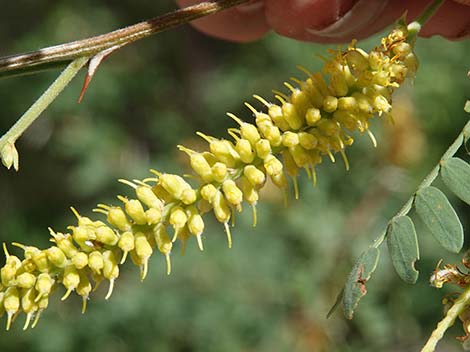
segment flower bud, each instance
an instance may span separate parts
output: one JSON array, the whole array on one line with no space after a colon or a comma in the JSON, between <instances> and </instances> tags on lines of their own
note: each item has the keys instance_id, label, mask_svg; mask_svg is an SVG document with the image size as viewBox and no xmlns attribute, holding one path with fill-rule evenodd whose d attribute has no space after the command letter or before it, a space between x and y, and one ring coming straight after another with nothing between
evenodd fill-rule
<instances>
[{"instance_id":1,"label":"flower bud","mask_svg":"<svg viewBox=\"0 0 470 352\"><path fill-rule=\"evenodd\" d=\"M47 273L40 273L36 281L35 288L38 293L38 295L35 301L39 301L41 297L48 297L52 289L54 283L54 279Z\"/></svg>"},{"instance_id":2,"label":"flower bud","mask_svg":"<svg viewBox=\"0 0 470 352\"><path fill-rule=\"evenodd\" d=\"M351 49L346 53L345 57L348 65L352 73L353 72L362 72L369 69L369 62L374 63L375 63L376 67L378 67L378 62L381 60L376 60L377 62L374 61L373 62L374 58L370 59L370 55L369 53L368 58L363 55L362 53L357 50L353 49ZM371 52L374 53L376 52Z\"/></svg>"},{"instance_id":3,"label":"flower bud","mask_svg":"<svg viewBox=\"0 0 470 352\"><path fill-rule=\"evenodd\" d=\"M141 280L144 280L147 274L148 270L148 260L152 254L153 250L147 238L143 232L139 232L135 234L135 249L131 252L131 256L134 262L141 267ZM135 255L132 254L135 253Z\"/></svg>"},{"instance_id":4,"label":"flower bud","mask_svg":"<svg viewBox=\"0 0 470 352\"><path fill-rule=\"evenodd\" d=\"M234 181L229 179L229 180L224 181L223 186L222 184L222 189L226 198L228 202L236 206L238 206L242 203L243 199L243 195L241 191L236 185Z\"/></svg>"},{"instance_id":5,"label":"flower bud","mask_svg":"<svg viewBox=\"0 0 470 352\"><path fill-rule=\"evenodd\" d=\"M122 231L125 231L129 229L131 225L126 216L125 212L119 207L117 207L113 206L108 209L107 219L110 224L115 227Z\"/></svg>"},{"instance_id":6,"label":"flower bud","mask_svg":"<svg viewBox=\"0 0 470 352\"><path fill-rule=\"evenodd\" d=\"M181 229L186 225L187 220L187 216L182 207L176 206L171 210L169 219L169 223L172 225L176 232Z\"/></svg>"},{"instance_id":7,"label":"flower bud","mask_svg":"<svg viewBox=\"0 0 470 352\"><path fill-rule=\"evenodd\" d=\"M227 166L224 164L220 162L216 162L212 167L212 171L213 177L215 181L220 183L224 181L227 175ZM242 141L241 139L238 141ZM251 151L251 146L250 149ZM243 162L243 157L242 160Z\"/></svg>"},{"instance_id":8,"label":"flower bud","mask_svg":"<svg viewBox=\"0 0 470 352\"><path fill-rule=\"evenodd\" d=\"M337 134L340 129L340 127L337 122L329 119L322 119L318 124L318 130L323 134L326 136L332 136Z\"/></svg>"},{"instance_id":9,"label":"flower bud","mask_svg":"<svg viewBox=\"0 0 470 352\"><path fill-rule=\"evenodd\" d=\"M327 112L334 112L337 108L338 104L338 100L336 97L332 96L326 96L323 102L323 109Z\"/></svg>"},{"instance_id":10,"label":"flower bud","mask_svg":"<svg viewBox=\"0 0 470 352\"><path fill-rule=\"evenodd\" d=\"M282 144L287 147L291 147L296 145L299 144L299 136L298 134L293 132L287 131L282 136Z\"/></svg>"},{"instance_id":11,"label":"flower bud","mask_svg":"<svg viewBox=\"0 0 470 352\"><path fill-rule=\"evenodd\" d=\"M271 154L272 155L268 155L264 161L264 166L268 175L273 176L277 175L281 173L283 168L282 164L275 156Z\"/></svg>"},{"instance_id":12,"label":"flower bud","mask_svg":"<svg viewBox=\"0 0 470 352\"><path fill-rule=\"evenodd\" d=\"M217 190L215 195L213 199L214 214L215 214L217 220L222 223L226 223L230 219L231 213L230 209L225 198L222 193L218 190Z\"/></svg>"},{"instance_id":13,"label":"flower bud","mask_svg":"<svg viewBox=\"0 0 470 352\"><path fill-rule=\"evenodd\" d=\"M17 282L17 286L21 288L29 289L33 287L35 284L36 280L36 276L30 273L26 272L17 276L16 280Z\"/></svg>"},{"instance_id":14,"label":"flower bud","mask_svg":"<svg viewBox=\"0 0 470 352\"><path fill-rule=\"evenodd\" d=\"M171 272L171 265L170 256L173 244L169 237L165 227L163 226L158 226L155 232L155 241L158 249L164 256L165 254L167 265L167 274L169 275Z\"/></svg>"},{"instance_id":15,"label":"flower bud","mask_svg":"<svg viewBox=\"0 0 470 352\"><path fill-rule=\"evenodd\" d=\"M303 124L303 120L299 114L296 108L293 104L289 103L283 103L282 106L282 111L284 119L286 120L288 124L291 129L297 130L301 128Z\"/></svg>"},{"instance_id":16,"label":"flower bud","mask_svg":"<svg viewBox=\"0 0 470 352\"><path fill-rule=\"evenodd\" d=\"M21 305L22 310L27 314L27 317L24 325L23 330L26 330L29 326L32 317L34 313L38 310L38 306L35 302L35 296L36 294L34 289L31 288L26 290L24 289L22 290Z\"/></svg>"},{"instance_id":17,"label":"flower bud","mask_svg":"<svg viewBox=\"0 0 470 352\"><path fill-rule=\"evenodd\" d=\"M7 287L13 285L14 283L15 276L17 272L17 268L14 265L10 264L6 264L5 266L1 268L0 273L2 285Z\"/></svg>"},{"instance_id":18,"label":"flower bud","mask_svg":"<svg viewBox=\"0 0 470 352\"><path fill-rule=\"evenodd\" d=\"M307 132L300 132L298 133L299 141L300 145L305 149L310 150L314 149L317 146L318 142L315 136Z\"/></svg>"},{"instance_id":19,"label":"flower bud","mask_svg":"<svg viewBox=\"0 0 470 352\"><path fill-rule=\"evenodd\" d=\"M155 208L159 210L162 210L164 205L162 201L158 198L152 190L151 187L145 186L141 185L143 186L137 186L136 189L136 193L138 200L147 206L147 207L151 208Z\"/></svg>"},{"instance_id":20,"label":"flower bud","mask_svg":"<svg viewBox=\"0 0 470 352\"><path fill-rule=\"evenodd\" d=\"M257 154L259 158L264 159L271 153L271 146L268 140L266 139L261 139L255 144L256 154Z\"/></svg>"},{"instance_id":21,"label":"flower bud","mask_svg":"<svg viewBox=\"0 0 470 352\"><path fill-rule=\"evenodd\" d=\"M111 250L108 250L104 251L102 256L103 256L104 265L103 270L103 275L106 279L110 281L110 284L107 295L106 295L105 299L109 299L112 293L115 279L119 276L119 269L118 264L116 258L114 254Z\"/></svg>"},{"instance_id":22,"label":"flower bud","mask_svg":"<svg viewBox=\"0 0 470 352\"><path fill-rule=\"evenodd\" d=\"M96 238L97 241L106 245L113 246L118 242L119 238L116 234L110 227L106 226L100 226L95 230Z\"/></svg>"},{"instance_id":23,"label":"flower bud","mask_svg":"<svg viewBox=\"0 0 470 352\"><path fill-rule=\"evenodd\" d=\"M294 160L296 165L300 168L301 167L306 167L310 162L310 156L305 149L304 149L299 145L297 145L290 148L289 147L289 152Z\"/></svg>"},{"instance_id":24,"label":"flower bud","mask_svg":"<svg viewBox=\"0 0 470 352\"><path fill-rule=\"evenodd\" d=\"M154 225L160 222L162 217L161 211L159 209L155 208L151 208L147 210L146 209L145 214L148 226L149 225Z\"/></svg>"},{"instance_id":25,"label":"flower bud","mask_svg":"<svg viewBox=\"0 0 470 352\"><path fill-rule=\"evenodd\" d=\"M79 274L79 283L76 289L76 293L80 296L82 297L82 314L84 314L86 310L87 302L90 293L92 289L92 286L88 277L84 271L80 271Z\"/></svg>"},{"instance_id":26,"label":"flower bud","mask_svg":"<svg viewBox=\"0 0 470 352\"><path fill-rule=\"evenodd\" d=\"M93 272L97 274L101 274L101 270L103 269L104 265L103 257L101 252L99 251L94 251L89 254L88 259L88 265Z\"/></svg>"},{"instance_id":27,"label":"flower bud","mask_svg":"<svg viewBox=\"0 0 470 352\"><path fill-rule=\"evenodd\" d=\"M65 267L67 263L67 259L66 256L63 251L59 248L55 246L53 246L47 249L47 256L49 261L54 265L59 268L61 268ZM75 252L76 253L79 251Z\"/></svg>"},{"instance_id":28,"label":"flower bud","mask_svg":"<svg viewBox=\"0 0 470 352\"><path fill-rule=\"evenodd\" d=\"M76 247L73 244L72 239L70 234L55 233L50 228L51 235L53 236L53 240L57 245L57 246L68 258L72 258L78 251ZM48 257L50 261L49 254L48 256Z\"/></svg>"},{"instance_id":29,"label":"flower bud","mask_svg":"<svg viewBox=\"0 0 470 352\"><path fill-rule=\"evenodd\" d=\"M82 252L78 252L77 254L73 256L72 260L72 264L76 267L76 269L80 270L87 266L88 264L88 256L86 253Z\"/></svg>"},{"instance_id":30,"label":"flower bud","mask_svg":"<svg viewBox=\"0 0 470 352\"><path fill-rule=\"evenodd\" d=\"M248 181L254 186L259 186L263 185L266 179L265 174L260 170L253 165L246 165L244 169L244 174Z\"/></svg>"},{"instance_id":31,"label":"flower bud","mask_svg":"<svg viewBox=\"0 0 470 352\"><path fill-rule=\"evenodd\" d=\"M49 271L50 264L47 258L47 252L45 251L40 251L33 256L32 259L38 270L38 271L42 272L46 272Z\"/></svg>"},{"instance_id":32,"label":"flower bud","mask_svg":"<svg viewBox=\"0 0 470 352\"><path fill-rule=\"evenodd\" d=\"M126 232L121 235L121 236L118 242L118 247L124 252L122 257L121 260L120 264L124 263L129 252L133 250L135 246L135 242L134 236L132 232Z\"/></svg>"},{"instance_id":33,"label":"flower bud","mask_svg":"<svg viewBox=\"0 0 470 352\"><path fill-rule=\"evenodd\" d=\"M283 131L289 130L290 126L289 125L284 117L283 111L281 107L273 104L269 107L268 112L270 119L268 120L272 119L275 125ZM258 115L257 117L257 124L260 128L263 134L264 134L264 130L260 125L260 123L258 123Z\"/></svg>"},{"instance_id":34,"label":"flower bud","mask_svg":"<svg viewBox=\"0 0 470 352\"><path fill-rule=\"evenodd\" d=\"M252 149L252 145L251 144L247 139L239 139L236 144L236 149L240 156L240 158L243 162L248 164L253 162L255 155Z\"/></svg>"},{"instance_id":35,"label":"flower bud","mask_svg":"<svg viewBox=\"0 0 470 352\"><path fill-rule=\"evenodd\" d=\"M10 169L12 165L17 172L19 168L19 157L18 152L13 142L11 142L7 141L6 143L0 151L0 157L4 166L8 169Z\"/></svg>"},{"instance_id":36,"label":"flower bud","mask_svg":"<svg viewBox=\"0 0 470 352\"><path fill-rule=\"evenodd\" d=\"M212 203L213 200L217 192L217 191L216 187L212 184L207 184L202 187L200 192L203 199L204 199L210 203Z\"/></svg>"},{"instance_id":37,"label":"flower bud","mask_svg":"<svg viewBox=\"0 0 470 352\"><path fill-rule=\"evenodd\" d=\"M305 113L312 105L308 96L306 93L298 89L297 89L292 92L292 94L290 98L291 103L295 106L297 110L300 115L304 115Z\"/></svg>"},{"instance_id":38,"label":"flower bud","mask_svg":"<svg viewBox=\"0 0 470 352\"><path fill-rule=\"evenodd\" d=\"M6 330L8 331L10 328L13 316L17 313L20 307L20 296L17 288L15 287L8 287L5 292L3 303L4 308L8 316Z\"/></svg>"},{"instance_id":39,"label":"flower bud","mask_svg":"<svg viewBox=\"0 0 470 352\"><path fill-rule=\"evenodd\" d=\"M197 199L197 194L195 190L191 189L185 189L182 193L181 197L181 201L186 205L189 205L194 203Z\"/></svg>"},{"instance_id":40,"label":"flower bud","mask_svg":"<svg viewBox=\"0 0 470 352\"><path fill-rule=\"evenodd\" d=\"M244 198L248 203L252 205L256 204L259 198L259 197L258 193L253 185L248 179L247 177L243 176L240 179L240 189L242 190Z\"/></svg>"},{"instance_id":41,"label":"flower bud","mask_svg":"<svg viewBox=\"0 0 470 352\"><path fill-rule=\"evenodd\" d=\"M142 225L147 223L147 221L143 207L141 202L135 199L128 200L124 197L120 197L121 201L125 202L125 208L126 212L132 219L136 224Z\"/></svg>"},{"instance_id":42,"label":"flower bud","mask_svg":"<svg viewBox=\"0 0 470 352\"><path fill-rule=\"evenodd\" d=\"M319 109L315 108L311 108L307 110L305 117L306 121L309 126L312 126L316 124L321 118L321 113Z\"/></svg>"},{"instance_id":43,"label":"flower bud","mask_svg":"<svg viewBox=\"0 0 470 352\"><path fill-rule=\"evenodd\" d=\"M227 140L223 140L213 139L210 143L210 150L216 157L220 161L227 165L227 167L234 167L237 161L240 157L236 150L231 142Z\"/></svg>"},{"instance_id":44,"label":"flower bud","mask_svg":"<svg viewBox=\"0 0 470 352\"><path fill-rule=\"evenodd\" d=\"M240 126L240 132L242 139L248 140L251 144L251 145L255 145L256 142L261 138L257 128L252 124L246 123L242 123Z\"/></svg>"},{"instance_id":45,"label":"flower bud","mask_svg":"<svg viewBox=\"0 0 470 352\"><path fill-rule=\"evenodd\" d=\"M67 265L64 270L63 278L62 283L67 290L67 291L61 299L62 301L68 298L68 297L72 291L76 289L80 281L80 278L77 269L72 265ZM95 253L94 251L92 254Z\"/></svg>"}]
</instances>

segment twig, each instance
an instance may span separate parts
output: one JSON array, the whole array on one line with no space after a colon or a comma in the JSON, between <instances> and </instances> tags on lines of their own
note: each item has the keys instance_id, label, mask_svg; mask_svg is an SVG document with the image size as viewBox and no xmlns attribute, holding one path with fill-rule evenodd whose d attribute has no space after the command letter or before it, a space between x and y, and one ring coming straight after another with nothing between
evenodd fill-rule
<instances>
[{"instance_id":1,"label":"twig","mask_svg":"<svg viewBox=\"0 0 470 352\"><path fill-rule=\"evenodd\" d=\"M459 297L448 311L445 317L438 324L436 328L431 335L421 352L434 352L437 344L442 338L445 334L446 330L454 324L455 320L459 315L470 303L470 287L468 287Z\"/></svg>"},{"instance_id":2,"label":"twig","mask_svg":"<svg viewBox=\"0 0 470 352\"><path fill-rule=\"evenodd\" d=\"M151 35L186 23L198 18L216 13L225 9L247 2L251 0L215 0L203 2L199 4L174 11L139 23L98 36L63 44L45 48L32 52L4 57L0 58L0 72L4 76L8 76L8 72L14 73L19 70L23 71L36 66L53 63L70 61L83 56L91 57L102 51L113 47L126 45Z\"/></svg>"},{"instance_id":3,"label":"twig","mask_svg":"<svg viewBox=\"0 0 470 352\"><path fill-rule=\"evenodd\" d=\"M13 165L15 165L15 169L17 169L18 162L17 158L18 158L14 144L16 141L22 134L56 98L85 64L86 64L89 59L88 57L81 57L71 62L67 67L49 87L38 99L20 118L0 139L0 150L3 154L4 149L8 144L8 147L16 152L16 160L12 160Z\"/></svg>"}]
</instances>

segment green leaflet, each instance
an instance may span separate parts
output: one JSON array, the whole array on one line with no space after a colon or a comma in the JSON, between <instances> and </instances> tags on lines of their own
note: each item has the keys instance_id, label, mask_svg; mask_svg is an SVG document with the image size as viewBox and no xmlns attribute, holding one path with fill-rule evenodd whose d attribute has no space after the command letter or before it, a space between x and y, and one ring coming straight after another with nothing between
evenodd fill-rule
<instances>
[{"instance_id":1,"label":"green leaflet","mask_svg":"<svg viewBox=\"0 0 470 352\"><path fill-rule=\"evenodd\" d=\"M354 311L360 300L367 292L365 283L370 279L371 275L375 270L380 256L380 252L376 247L371 247L363 253L357 260L347 279L344 289L343 304L343 310L346 318L351 319L353 318Z\"/></svg>"},{"instance_id":2,"label":"green leaflet","mask_svg":"<svg viewBox=\"0 0 470 352\"><path fill-rule=\"evenodd\" d=\"M441 176L444 182L449 189L457 196L466 203L470 205L470 165L463 160L459 158L454 157L444 161L441 165Z\"/></svg>"},{"instance_id":3,"label":"green leaflet","mask_svg":"<svg viewBox=\"0 0 470 352\"><path fill-rule=\"evenodd\" d=\"M387 230L387 244L394 267L397 273L403 281L410 284L414 284L417 280L419 273L414 266L415 262L419 259L419 250L416 232L412 220L407 216L398 216L400 217L393 218Z\"/></svg>"},{"instance_id":4,"label":"green leaflet","mask_svg":"<svg viewBox=\"0 0 470 352\"><path fill-rule=\"evenodd\" d=\"M462 225L455 211L442 191L434 187L430 186L422 189L417 192L415 198L415 207L418 214L438 242L446 249L457 254L463 246L464 237Z\"/></svg>"}]
</instances>

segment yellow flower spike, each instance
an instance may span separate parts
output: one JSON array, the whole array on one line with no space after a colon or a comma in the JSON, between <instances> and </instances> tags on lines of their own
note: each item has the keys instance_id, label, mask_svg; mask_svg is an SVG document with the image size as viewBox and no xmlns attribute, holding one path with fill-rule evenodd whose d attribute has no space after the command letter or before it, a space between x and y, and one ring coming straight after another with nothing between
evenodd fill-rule
<instances>
[{"instance_id":1,"label":"yellow flower spike","mask_svg":"<svg viewBox=\"0 0 470 352\"><path fill-rule=\"evenodd\" d=\"M103 276L110 282L108 291L105 297L106 300L109 299L113 291L115 279L119 276L119 269L117 261L113 251L109 250L107 250L102 253L104 265L103 268Z\"/></svg>"},{"instance_id":2,"label":"yellow flower spike","mask_svg":"<svg viewBox=\"0 0 470 352\"><path fill-rule=\"evenodd\" d=\"M80 281L80 278L77 269L72 265L67 265L64 270L64 273L62 283L67 290L66 292L61 299L63 301L67 299L71 293L72 291L76 289Z\"/></svg>"},{"instance_id":3,"label":"yellow flower spike","mask_svg":"<svg viewBox=\"0 0 470 352\"><path fill-rule=\"evenodd\" d=\"M129 231L122 234L118 242L118 246L123 252L122 258L121 259L120 264L123 264L125 261L129 252L133 250L135 247L135 241L134 234Z\"/></svg>"},{"instance_id":4,"label":"yellow flower spike","mask_svg":"<svg viewBox=\"0 0 470 352\"><path fill-rule=\"evenodd\" d=\"M92 286L90 281L85 271L79 271L79 276L80 280L78 285L76 289L76 293L80 296L82 297L82 309L81 311L83 315L86 312L88 297L89 299L89 295L92 290Z\"/></svg>"},{"instance_id":5,"label":"yellow flower spike","mask_svg":"<svg viewBox=\"0 0 470 352\"><path fill-rule=\"evenodd\" d=\"M18 289L15 287L8 287L5 292L4 298L3 301L4 308L7 314L7 321L6 328L7 332L10 329L13 317L19 310L20 306L20 297Z\"/></svg>"},{"instance_id":6,"label":"yellow flower spike","mask_svg":"<svg viewBox=\"0 0 470 352\"><path fill-rule=\"evenodd\" d=\"M47 257L50 262L54 265L59 268L64 268L67 264L67 258L65 254L59 247L53 246L48 249L47 250ZM78 253L78 251L74 253Z\"/></svg>"},{"instance_id":7,"label":"yellow flower spike","mask_svg":"<svg viewBox=\"0 0 470 352\"><path fill-rule=\"evenodd\" d=\"M101 252L97 250L95 250L88 255L88 265L90 269L91 269L93 273L100 275L102 270L104 266L104 261L103 256Z\"/></svg>"},{"instance_id":8,"label":"yellow flower spike","mask_svg":"<svg viewBox=\"0 0 470 352\"><path fill-rule=\"evenodd\" d=\"M51 291L55 281L54 280L48 273L40 273L36 281L35 288L38 293L36 298L35 299L36 303L40 301L43 297L48 297Z\"/></svg>"}]
</instances>

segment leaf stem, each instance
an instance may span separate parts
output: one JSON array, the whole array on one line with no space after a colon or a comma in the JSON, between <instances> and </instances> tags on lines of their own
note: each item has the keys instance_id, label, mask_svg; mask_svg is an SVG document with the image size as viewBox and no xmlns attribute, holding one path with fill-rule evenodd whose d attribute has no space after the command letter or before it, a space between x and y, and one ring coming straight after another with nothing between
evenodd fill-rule
<instances>
[{"instance_id":1,"label":"leaf stem","mask_svg":"<svg viewBox=\"0 0 470 352\"><path fill-rule=\"evenodd\" d=\"M454 324L455 320L459 315L470 303L470 287L466 288L448 311L445 317L440 321L423 348L420 352L434 352L437 344L442 338L445 334L446 330Z\"/></svg>"},{"instance_id":2,"label":"leaf stem","mask_svg":"<svg viewBox=\"0 0 470 352\"><path fill-rule=\"evenodd\" d=\"M2 150L7 143L13 145L15 142L23 133L39 116L56 98L75 76L79 71L87 62L89 58L87 57L81 57L71 62L48 88L35 102L19 119L0 139L0 150Z\"/></svg>"},{"instance_id":3,"label":"leaf stem","mask_svg":"<svg viewBox=\"0 0 470 352\"><path fill-rule=\"evenodd\" d=\"M24 71L36 66L58 62L70 61L83 56L91 57L109 48L119 46L124 46L131 43L154 34L189 22L198 18L216 13L228 8L248 2L250 0L212 0L177 10L130 26L97 36L85 39L45 48L32 52L4 57L0 57L0 70L1 76L5 76L14 75L17 70Z\"/></svg>"}]
</instances>

